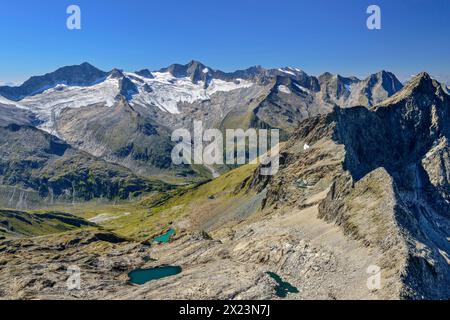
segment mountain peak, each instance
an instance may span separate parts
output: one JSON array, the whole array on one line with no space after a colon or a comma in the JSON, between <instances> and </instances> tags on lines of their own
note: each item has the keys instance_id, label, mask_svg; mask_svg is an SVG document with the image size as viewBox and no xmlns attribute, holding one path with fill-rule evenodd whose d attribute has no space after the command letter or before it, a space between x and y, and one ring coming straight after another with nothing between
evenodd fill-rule
<instances>
[{"instance_id":1,"label":"mountain peak","mask_svg":"<svg viewBox=\"0 0 450 320\"><path fill-rule=\"evenodd\" d=\"M80 76L85 74L100 73L105 73L91 64L87 62L83 62L82 64L76 65L65 66L60 68L53 72L45 75L43 76L52 75L63 77L66 76L68 77L73 76Z\"/></svg>"},{"instance_id":2,"label":"mountain peak","mask_svg":"<svg viewBox=\"0 0 450 320\"><path fill-rule=\"evenodd\" d=\"M136 73L136 74L145 78L152 79L154 78L153 74L150 72L151 71L147 69L143 69L139 71L134 72Z\"/></svg>"},{"instance_id":3,"label":"mountain peak","mask_svg":"<svg viewBox=\"0 0 450 320\"><path fill-rule=\"evenodd\" d=\"M95 68L93 65L88 62L84 61L86 62L81 63L80 66L82 67L86 67Z\"/></svg>"},{"instance_id":4,"label":"mountain peak","mask_svg":"<svg viewBox=\"0 0 450 320\"><path fill-rule=\"evenodd\" d=\"M382 70L378 72L377 71L376 75L385 76L383 75L388 75L392 74L391 72L384 70Z\"/></svg>"},{"instance_id":5,"label":"mountain peak","mask_svg":"<svg viewBox=\"0 0 450 320\"><path fill-rule=\"evenodd\" d=\"M412 92L415 91L427 92L431 92L433 93L436 91L437 85L436 86L437 81L432 79L430 75L426 72L421 72L411 79L411 81L406 85L405 89Z\"/></svg>"},{"instance_id":6,"label":"mountain peak","mask_svg":"<svg viewBox=\"0 0 450 320\"><path fill-rule=\"evenodd\" d=\"M161 69L160 72L167 72L171 73L175 77L189 77L194 82L196 82L204 79L204 74L208 73L212 70L200 62L195 60L191 60L190 62L184 65L180 64L173 64L166 68ZM207 70L207 72L204 71Z\"/></svg>"},{"instance_id":7,"label":"mountain peak","mask_svg":"<svg viewBox=\"0 0 450 320\"><path fill-rule=\"evenodd\" d=\"M15 101L18 101L27 96L35 95L40 93L59 84L65 84L71 86L88 86L97 82L108 75L108 73L100 70L88 63L86 62L79 65L74 65L62 67L53 72L40 76L34 76L24 82L21 86L15 87L0 87L0 94L8 99Z\"/></svg>"},{"instance_id":8,"label":"mountain peak","mask_svg":"<svg viewBox=\"0 0 450 320\"><path fill-rule=\"evenodd\" d=\"M375 79L377 80L392 79L390 80L394 79L398 81L398 80L394 74L388 71L384 70L381 70L373 74L369 75L367 79Z\"/></svg>"},{"instance_id":9,"label":"mountain peak","mask_svg":"<svg viewBox=\"0 0 450 320\"><path fill-rule=\"evenodd\" d=\"M374 87L378 85L382 87L388 94L388 96L392 96L403 88L403 85L394 74L386 70L382 70L378 72L369 76L365 81L368 87Z\"/></svg>"},{"instance_id":10,"label":"mountain peak","mask_svg":"<svg viewBox=\"0 0 450 320\"><path fill-rule=\"evenodd\" d=\"M190 67L194 66L192 67L205 67L205 65L201 62L196 60L191 60L186 66Z\"/></svg>"},{"instance_id":11,"label":"mountain peak","mask_svg":"<svg viewBox=\"0 0 450 320\"><path fill-rule=\"evenodd\" d=\"M318 77L321 78L329 78L333 77L333 74L329 72L324 72L323 74Z\"/></svg>"},{"instance_id":12,"label":"mountain peak","mask_svg":"<svg viewBox=\"0 0 450 320\"><path fill-rule=\"evenodd\" d=\"M443 94L445 94L440 83L432 78L427 72L421 72L414 77L407 83L405 87L387 100L382 102L379 106L385 106L397 103L405 99L412 97L428 96L430 97L437 96L442 97Z\"/></svg>"},{"instance_id":13,"label":"mountain peak","mask_svg":"<svg viewBox=\"0 0 450 320\"><path fill-rule=\"evenodd\" d=\"M111 76L109 77L116 78L120 78L124 77L123 71L119 69L115 68L111 70L109 74Z\"/></svg>"},{"instance_id":14,"label":"mountain peak","mask_svg":"<svg viewBox=\"0 0 450 320\"><path fill-rule=\"evenodd\" d=\"M426 81L428 81L432 80L430 75L426 72L424 71L419 73L414 77L412 78L415 79L422 79Z\"/></svg>"}]
</instances>

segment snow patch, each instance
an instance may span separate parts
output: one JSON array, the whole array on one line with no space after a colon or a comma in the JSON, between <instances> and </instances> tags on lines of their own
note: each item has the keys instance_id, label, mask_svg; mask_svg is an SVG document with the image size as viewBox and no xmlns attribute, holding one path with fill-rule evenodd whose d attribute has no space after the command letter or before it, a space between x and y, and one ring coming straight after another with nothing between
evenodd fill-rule
<instances>
[{"instance_id":1,"label":"snow patch","mask_svg":"<svg viewBox=\"0 0 450 320\"><path fill-rule=\"evenodd\" d=\"M124 73L136 86L139 92L132 97L130 104L138 104L144 106L156 105L160 110L173 114L179 114L178 103L192 103L196 101L205 101L210 99L212 95L221 92L226 92L251 87L255 84L250 81L239 79L235 81L226 81L215 79L211 80L206 90L204 82L193 83L189 77L177 78L169 73L153 72L154 79L149 79L134 73ZM68 86L64 84L59 84L33 96L29 96L17 103L0 96L0 104L11 105L33 111L42 123L39 128L51 134L58 136L55 126L55 121L65 108L79 108L97 104L102 104L111 108L116 102L116 98L120 92L120 79L111 76L91 86Z\"/></svg>"},{"instance_id":2,"label":"snow patch","mask_svg":"<svg viewBox=\"0 0 450 320\"><path fill-rule=\"evenodd\" d=\"M104 81L95 85L87 87L83 86L69 86L62 84L56 86L36 95L27 97L20 101L21 106L36 113L39 119L43 122L39 127L41 129L52 134L56 135L54 128L55 118L66 108L79 108L99 103L102 103L109 107L113 106L115 102L115 98L119 93L119 80L114 78L109 77Z\"/></svg>"},{"instance_id":3,"label":"snow patch","mask_svg":"<svg viewBox=\"0 0 450 320\"><path fill-rule=\"evenodd\" d=\"M0 104L8 105L13 106L17 106L17 103L6 98L0 95Z\"/></svg>"},{"instance_id":4,"label":"snow patch","mask_svg":"<svg viewBox=\"0 0 450 320\"><path fill-rule=\"evenodd\" d=\"M295 76L297 75L293 72L287 69L278 69L278 71L294 76Z\"/></svg>"},{"instance_id":5,"label":"snow patch","mask_svg":"<svg viewBox=\"0 0 450 320\"><path fill-rule=\"evenodd\" d=\"M279 85L278 87L278 91L288 94L291 94L292 93L290 89L287 86L283 85Z\"/></svg>"},{"instance_id":6,"label":"snow patch","mask_svg":"<svg viewBox=\"0 0 450 320\"><path fill-rule=\"evenodd\" d=\"M239 79L233 82L229 82L217 79L211 80L207 89L204 88L204 82L193 83L190 78L186 77L182 78L175 78L172 74L156 72L153 79L147 79L131 73L127 74L139 89L139 94L135 95L131 101L132 104L147 105L156 105L160 110L174 114L179 114L178 104L183 102L188 103L192 103L196 101L204 101L209 100L212 95L219 92L227 92L239 89L246 88L253 86L252 82ZM142 81L135 81L134 77Z\"/></svg>"},{"instance_id":7,"label":"snow patch","mask_svg":"<svg viewBox=\"0 0 450 320\"><path fill-rule=\"evenodd\" d=\"M217 79L213 79L210 84L207 90L207 94L210 96L218 92L228 92L243 88L248 88L254 85L251 81L246 81L242 79L237 79L236 81L230 82Z\"/></svg>"},{"instance_id":8,"label":"snow patch","mask_svg":"<svg viewBox=\"0 0 450 320\"><path fill-rule=\"evenodd\" d=\"M309 92L310 90L296 83L294 83L295 86L301 90L305 92Z\"/></svg>"}]
</instances>

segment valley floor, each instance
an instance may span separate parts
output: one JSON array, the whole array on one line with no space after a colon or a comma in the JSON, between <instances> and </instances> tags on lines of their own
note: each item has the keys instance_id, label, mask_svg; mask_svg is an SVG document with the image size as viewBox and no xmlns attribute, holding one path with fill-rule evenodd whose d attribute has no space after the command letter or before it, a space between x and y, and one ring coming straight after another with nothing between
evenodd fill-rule
<instances>
[{"instance_id":1,"label":"valley floor","mask_svg":"<svg viewBox=\"0 0 450 320\"><path fill-rule=\"evenodd\" d=\"M179 232L170 243L149 245L126 240L95 228L55 235L7 241L0 244L0 297L4 299L144 299L277 299L275 292L277 284L266 272L274 272L298 289L298 293L290 293L286 299L364 299L395 298L395 293L388 290L370 291L366 286L368 275L365 269L381 260L379 252L345 236L340 228L317 218L318 203L326 194L326 190L309 198L310 206L303 209L287 208L270 214L256 211L244 219L238 217L252 206L241 205L226 222L219 219L214 220L210 215L198 216L193 215L182 218L173 225ZM163 265L182 266L182 274L137 286L129 283L127 273L135 268L150 268ZM81 272L81 290L67 290L67 267L78 266ZM259 196L254 195L242 201L249 203ZM207 229L209 234L197 230Z\"/></svg>"}]
</instances>

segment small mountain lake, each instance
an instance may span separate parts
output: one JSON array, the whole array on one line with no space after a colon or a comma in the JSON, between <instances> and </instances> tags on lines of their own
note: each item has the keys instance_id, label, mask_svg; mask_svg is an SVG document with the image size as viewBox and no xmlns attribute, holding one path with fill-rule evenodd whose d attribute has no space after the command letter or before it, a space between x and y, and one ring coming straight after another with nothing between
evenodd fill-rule
<instances>
[{"instance_id":1,"label":"small mountain lake","mask_svg":"<svg viewBox=\"0 0 450 320\"><path fill-rule=\"evenodd\" d=\"M156 280L176 275L182 272L182 268L178 266L161 266L163 267L158 267L147 269L138 269L131 271L128 275L131 283L141 285L153 280Z\"/></svg>"},{"instance_id":2,"label":"small mountain lake","mask_svg":"<svg viewBox=\"0 0 450 320\"><path fill-rule=\"evenodd\" d=\"M171 228L165 233L161 235L154 238L153 241L161 243L168 243L171 237L176 233L174 229Z\"/></svg>"},{"instance_id":3,"label":"small mountain lake","mask_svg":"<svg viewBox=\"0 0 450 320\"><path fill-rule=\"evenodd\" d=\"M271 272L267 272L267 273L272 279L276 281L278 285L275 289L276 291L276 295L281 298L286 298L289 292L290 293L299 293L299 290L295 287L290 284L290 283L283 281L281 277L275 273Z\"/></svg>"}]
</instances>

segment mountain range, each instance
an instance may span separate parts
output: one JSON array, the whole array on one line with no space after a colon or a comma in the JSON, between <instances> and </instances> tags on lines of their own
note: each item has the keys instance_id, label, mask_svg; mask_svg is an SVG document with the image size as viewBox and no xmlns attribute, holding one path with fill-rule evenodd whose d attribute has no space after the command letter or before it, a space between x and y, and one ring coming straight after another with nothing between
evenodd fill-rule
<instances>
[{"instance_id":1,"label":"mountain range","mask_svg":"<svg viewBox=\"0 0 450 320\"><path fill-rule=\"evenodd\" d=\"M116 69L106 72L98 69L88 63L64 67L42 76L34 76L19 86L0 86L0 123L8 133L12 131L11 123L18 134L27 131L28 142L38 146L42 136L49 135L67 144L73 150L113 165L120 166L122 171L146 179L163 181L172 184L200 181L227 171L229 167L173 166L170 157L173 144L170 138L172 131L177 128L192 128L193 120L202 120L206 127L224 130L232 128L279 128L284 141L307 118L331 112L335 106L347 107L358 106L372 107L401 90L403 86L392 73L382 71L363 80L326 73L318 77L311 76L297 68L266 69L259 66L233 72L225 72L211 68L197 61L192 61L185 65L175 64L157 71L142 70L134 72L126 72ZM46 192L41 192L32 184L27 184L21 179L11 179L11 173L24 166L18 166L5 156L2 160L2 182L7 190L4 199L10 198L16 187L46 196ZM70 198L89 198L76 182L70 179L55 195L63 199L62 194L71 194ZM95 192L88 187L90 195L112 198L118 196L117 192ZM30 162L40 168L46 165L42 161L35 163L34 159ZM38 172L38 180L47 179Z\"/></svg>"},{"instance_id":2,"label":"mountain range","mask_svg":"<svg viewBox=\"0 0 450 320\"><path fill-rule=\"evenodd\" d=\"M450 98L445 87L425 73L420 73L403 86L391 73L381 72L363 80L326 74L316 78L292 68L269 70L257 67L225 74L194 62L187 65L174 65L157 72L143 70L135 73L113 70L98 81L71 86L53 83L53 88L21 99L4 98L1 106L0 167L3 206L10 209L0 211L0 263L1 297L17 298L144 299L282 299L288 295L288 299L450 299L450 145ZM262 165L246 165L235 168L220 168L222 174L214 180L205 168L175 168L166 162L164 152L170 149L169 134L173 128L189 124L194 119L205 120L208 126L223 129L233 127L280 128L286 135L280 146L280 171L274 176L261 176ZM180 266L181 274L137 286L129 285L128 271L156 268L161 266ZM82 273L89 290L68 293L63 288L67 277L63 267L70 264L93 272ZM380 287L368 287L372 270L379 270ZM174 233L167 243L155 244L152 239L169 231ZM279 282L289 286L289 292L280 292ZM44 76L43 83L56 76ZM23 211L35 206L39 211ZM40 265L40 272L29 272Z\"/></svg>"},{"instance_id":3,"label":"mountain range","mask_svg":"<svg viewBox=\"0 0 450 320\"><path fill-rule=\"evenodd\" d=\"M233 72L223 72L193 61L185 65L175 64L157 71L143 70L130 72L114 69L106 73L87 63L62 68L46 75L33 77L20 86L0 86L0 207L7 208L0 210L0 279L4 284L0 297L35 298L67 298L60 286L65 283L65 273L53 272L49 259L58 265L77 264L84 270L96 269L84 279L94 290L82 291L77 298L170 299L279 299L273 274L294 289L288 296L293 299L448 299L450 295L450 151L450 98L447 88L423 72L403 85L391 72L382 71L362 79L326 73L315 78L296 68L265 69L259 66ZM281 130L280 171L274 176L261 176L262 165L227 166L173 165L171 161L171 132L177 128L192 128L193 120L202 120L205 127L223 130L234 128L276 128ZM125 280L124 272L162 265L182 266L182 274L167 280L152 281L136 289ZM367 269L376 267L381 271L382 286L374 290L367 287ZM176 232L168 244L152 245L153 238L168 231ZM11 282L11 274L29 284L25 286ZM29 272L35 265L44 265L42 273Z\"/></svg>"}]
</instances>

